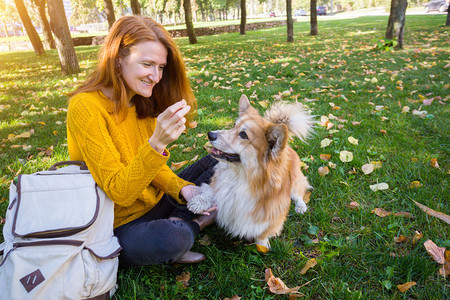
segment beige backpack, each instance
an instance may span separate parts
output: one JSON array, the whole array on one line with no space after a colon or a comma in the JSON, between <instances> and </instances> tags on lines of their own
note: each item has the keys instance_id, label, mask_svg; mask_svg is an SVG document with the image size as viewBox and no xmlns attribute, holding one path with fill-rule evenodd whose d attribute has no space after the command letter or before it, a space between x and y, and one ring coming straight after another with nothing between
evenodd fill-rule
<instances>
[{"instance_id":1,"label":"beige backpack","mask_svg":"<svg viewBox=\"0 0 450 300\"><path fill-rule=\"evenodd\" d=\"M27 175L21 175L10 186L9 204L6 214L6 222L3 229L4 242L0 245L0 299L14 300L35 299L109 299L115 291L118 265L118 256L121 249L117 239L113 234L113 203L96 184L86 166L83 162L69 161L56 164L48 170ZM69 165L61 168L56 168L62 165Z\"/></svg>"}]
</instances>

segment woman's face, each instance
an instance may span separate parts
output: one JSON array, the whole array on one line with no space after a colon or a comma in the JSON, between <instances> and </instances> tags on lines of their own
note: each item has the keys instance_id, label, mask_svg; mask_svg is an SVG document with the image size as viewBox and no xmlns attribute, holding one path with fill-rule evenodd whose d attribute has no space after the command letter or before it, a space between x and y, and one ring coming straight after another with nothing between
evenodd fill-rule
<instances>
[{"instance_id":1,"label":"woman's face","mask_svg":"<svg viewBox=\"0 0 450 300\"><path fill-rule=\"evenodd\" d=\"M165 46L160 41L146 41L135 45L130 48L130 52L128 56L119 59L123 77L129 89L130 95L132 97L137 94L146 97L150 97L152 94L153 87L160 81L163 75L163 70L167 62L167 58L168 52Z\"/></svg>"}]
</instances>

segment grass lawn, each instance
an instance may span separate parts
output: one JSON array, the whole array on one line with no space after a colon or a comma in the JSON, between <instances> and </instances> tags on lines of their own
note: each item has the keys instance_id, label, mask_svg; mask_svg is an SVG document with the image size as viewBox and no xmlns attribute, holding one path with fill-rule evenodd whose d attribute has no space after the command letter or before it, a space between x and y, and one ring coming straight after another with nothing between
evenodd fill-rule
<instances>
[{"instance_id":1,"label":"grass lawn","mask_svg":"<svg viewBox=\"0 0 450 300\"><path fill-rule=\"evenodd\" d=\"M172 145L172 162L191 161L206 154L206 131L231 127L237 114L238 100L241 94L247 94L260 111L277 98L305 103L318 122L313 134L306 144L294 139L291 144L305 163L304 171L313 186L308 211L302 216L291 210L282 235L271 240L272 250L266 254L257 253L255 246L227 236L217 227L206 228L192 250L207 254L207 260L199 264L150 266L119 270L117 299L222 299L236 295L246 299L287 299L287 295L273 295L267 287L264 274L267 267L289 287L301 286L299 291L307 299L445 299L450 293L448 280L437 273L441 265L433 261L422 244L430 239L439 246L450 249L449 225L424 213L411 200L417 201L437 211L450 214L449 195L449 108L449 27L445 27L445 15L407 16L404 50L393 52L374 51L373 39L384 37L388 17L364 17L341 20L319 20L319 36L309 36L309 22L294 23L295 43L286 43L286 27L248 32L244 37L236 33L223 35L198 37L199 43L191 46L186 38L176 39L186 59L193 88L198 99L198 127ZM1 53L0 59L0 218L5 216L10 181L19 173L28 173L47 168L53 163L68 159L65 122L67 99L64 95L86 76L95 64L98 47L76 47L82 72L78 76L64 77L60 75L57 51L48 51L46 57L36 57L33 52ZM299 272L310 258L317 259L317 264L303 275ZM366 175L361 167L372 162L381 167ZM396 286L412 281L418 283L402 294ZM340 158L341 151L351 151L354 160L343 162ZM372 213L376 207L393 213L384 218ZM386 182L388 189L373 191L369 186ZM189 279L184 285L178 276L187 274ZM332 143L322 148L324 138ZM413 239L417 232L424 236L420 239ZM328 168L328 175L318 172Z\"/></svg>"}]
</instances>

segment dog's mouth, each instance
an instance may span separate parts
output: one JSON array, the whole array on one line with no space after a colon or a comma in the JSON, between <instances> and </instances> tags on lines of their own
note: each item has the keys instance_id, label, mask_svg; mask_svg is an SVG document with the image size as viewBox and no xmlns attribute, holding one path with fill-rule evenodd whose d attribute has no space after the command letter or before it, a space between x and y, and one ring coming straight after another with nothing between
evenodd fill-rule
<instances>
[{"instance_id":1,"label":"dog's mouth","mask_svg":"<svg viewBox=\"0 0 450 300\"><path fill-rule=\"evenodd\" d=\"M234 154L222 152L223 151L216 149L218 148L212 148L211 151L211 155L215 158L223 160L230 162L240 162L240 158L239 154Z\"/></svg>"}]
</instances>

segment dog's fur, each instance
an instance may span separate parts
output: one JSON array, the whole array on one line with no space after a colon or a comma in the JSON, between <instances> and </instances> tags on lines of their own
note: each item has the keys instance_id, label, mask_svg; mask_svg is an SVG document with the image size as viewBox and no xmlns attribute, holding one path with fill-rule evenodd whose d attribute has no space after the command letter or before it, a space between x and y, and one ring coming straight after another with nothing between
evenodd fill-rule
<instances>
[{"instance_id":1,"label":"dog's fur","mask_svg":"<svg viewBox=\"0 0 450 300\"><path fill-rule=\"evenodd\" d=\"M257 110L252 107L247 97L243 95L240 99L239 110L239 116L233 129L208 132L208 136L213 147L210 154L220 161L215 168L215 173L209 185L203 184L201 188L202 193L192 199L188 203L188 208L195 213L206 210L213 204L217 204L217 223L233 236L253 240L258 244L270 248L268 238L280 234L288 213L291 199L295 202L295 211L302 214L308 209L303 199L305 193L310 186L306 178L301 171L300 159L296 153L288 144L289 132L304 140L310 131L313 123L311 117L303 111L302 105L298 103L292 104L281 102L275 104L261 117Z\"/></svg>"}]
</instances>

